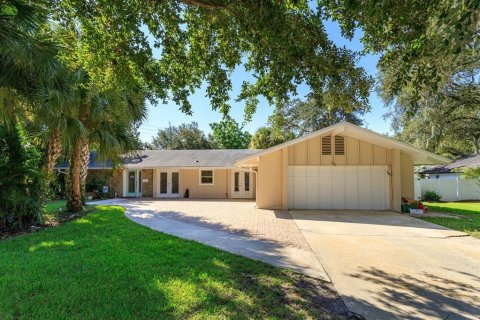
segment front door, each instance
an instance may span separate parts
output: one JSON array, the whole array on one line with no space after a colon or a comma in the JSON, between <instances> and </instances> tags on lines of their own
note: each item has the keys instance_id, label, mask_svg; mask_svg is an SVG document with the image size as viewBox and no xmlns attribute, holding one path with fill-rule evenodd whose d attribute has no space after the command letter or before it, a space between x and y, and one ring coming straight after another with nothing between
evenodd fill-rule
<instances>
[{"instance_id":1,"label":"front door","mask_svg":"<svg viewBox=\"0 0 480 320\"><path fill-rule=\"evenodd\" d=\"M137 197L141 196L141 170L130 170L125 173L127 174L126 181L126 189L125 196L128 197Z\"/></svg>"},{"instance_id":2,"label":"front door","mask_svg":"<svg viewBox=\"0 0 480 320\"><path fill-rule=\"evenodd\" d=\"M253 198L253 173L244 171L232 171L232 198Z\"/></svg>"},{"instance_id":3,"label":"front door","mask_svg":"<svg viewBox=\"0 0 480 320\"><path fill-rule=\"evenodd\" d=\"M159 171L159 177L158 182L159 180L158 197L180 197L179 172L177 171Z\"/></svg>"}]
</instances>

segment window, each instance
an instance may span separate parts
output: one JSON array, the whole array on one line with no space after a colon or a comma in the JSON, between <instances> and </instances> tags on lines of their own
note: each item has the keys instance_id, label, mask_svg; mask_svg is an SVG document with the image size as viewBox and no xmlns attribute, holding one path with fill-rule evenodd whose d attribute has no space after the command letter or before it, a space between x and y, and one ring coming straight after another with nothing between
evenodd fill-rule
<instances>
[{"instance_id":1,"label":"window","mask_svg":"<svg viewBox=\"0 0 480 320\"><path fill-rule=\"evenodd\" d=\"M214 184L213 170L201 170L200 173L200 184Z\"/></svg>"},{"instance_id":2,"label":"window","mask_svg":"<svg viewBox=\"0 0 480 320\"><path fill-rule=\"evenodd\" d=\"M128 174L128 189L127 187L128 193L135 193L136 173L136 171L129 171Z\"/></svg>"},{"instance_id":3,"label":"window","mask_svg":"<svg viewBox=\"0 0 480 320\"><path fill-rule=\"evenodd\" d=\"M245 191L250 191L250 174L249 172L245 172L244 175L244 187Z\"/></svg>"},{"instance_id":4,"label":"window","mask_svg":"<svg viewBox=\"0 0 480 320\"><path fill-rule=\"evenodd\" d=\"M168 192L168 173L166 172L160 172L160 193L163 194L167 194Z\"/></svg>"},{"instance_id":5,"label":"window","mask_svg":"<svg viewBox=\"0 0 480 320\"><path fill-rule=\"evenodd\" d=\"M142 172L140 169L138 172L138 192L141 193L142 191Z\"/></svg>"},{"instance_id":6,"label":"window","mask_svg":"<svg viewBox=\"0 0 480 320\"><path fill-rule=\"evenodd\" d=\"M326 137L322 137L322 155L331 155L332 153L331 137L329 136L324 136Z\"/></svg>"},{"instance_id":7,"label":"window","mask_svg":"<svg viewBox=\"0 0 480 320\"><path fill-rule=\"evenodd\" d=\"M344 155L345 153L345 148L344 137L342 136L335 136L335 155Z\"/></svg>"},{"instance_id":8,"label":"window","mask_svg":"<svg viewBox=\"0 0 480 320\"><path fill-rule=\"evenodd\" d=\"M172 172L172 194L178 194L179 192L179 173L177 172Z\"/></svg>"},{"instance_id":9,"label":"window","mask_svg":"<svg viewBox=\"0 0 480 320\"><path fill-rule=\"evenodd\" d=\"M239 172L235 172L234 175L234 190L235 192L239 192L239 178L240 180Z\"/></svg>"}]
</instances>

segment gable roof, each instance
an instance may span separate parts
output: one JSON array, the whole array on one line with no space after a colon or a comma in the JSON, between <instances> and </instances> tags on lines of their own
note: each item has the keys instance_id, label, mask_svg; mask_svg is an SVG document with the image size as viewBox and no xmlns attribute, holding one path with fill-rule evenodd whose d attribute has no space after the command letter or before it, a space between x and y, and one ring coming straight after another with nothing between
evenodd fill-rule
<instances>
[{"instance_id":1,"label":"gable roof","mask_svg":"<svg viewBox=\"0 0 480 320\"><path fill-rule=\"evenodd\" d=\"M319 130L308 135L297 138L265 150L259 152L253 155L250 155L237 160L235 165L239 165L244 162L255 158L296 144L318 136L327 135L337 135L348 136L390 149L397 148L402 152L411 155L415 165L424 164L445 164L450 162L450 160L446 158L407 144L372 131L358 126L345 121L343 121L336 124Z\"/></svg>"},{"instance_id":2,"label":"gable roof","mask_svg":"<svg viewBox=\"0 0 480 320\"><path fill-rule=\"evenodd\" d=\"M480 167L480 153L475 155L471 155L460 158L448 164L434 167L429 169L424 170L420 173L427 174L433 174L450 173L455 172L454 169L466 167Z\"/></svg>"}]
</instances>

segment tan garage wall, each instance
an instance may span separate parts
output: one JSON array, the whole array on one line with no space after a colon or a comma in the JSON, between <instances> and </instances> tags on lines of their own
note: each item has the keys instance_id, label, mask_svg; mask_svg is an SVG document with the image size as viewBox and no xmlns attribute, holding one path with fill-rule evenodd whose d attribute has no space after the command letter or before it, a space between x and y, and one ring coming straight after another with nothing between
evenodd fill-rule
<instances>
[{"instance_id":1,"label":"tan garage wall","mask_svg":"<svg viewBox=\"0 0 480 320\"><path fill-rule=\"evenodd\" d=\"M261 208L288 208L287 197L287 191L285 187L287 180L287 165L347 165L358 166L387 165L390 169L390 187L391 191L390 200L392 210L400 211L401 197L413 197L414 193L413 186L413 161L409 155L401 154L398 149L392 150L350 137L344 137L344 155L335 154L335 137L326 136L331 140L332 155L322 155L322 135L299 143L259 157L258 165L257 206ZM286 163L282 160L286 156Z\"/></svg>"},{"instance_id":2,"label":"tan garage wall","mask_svg":"<svg viewBox=\"0 0 480 320\"><path fill-rule=\"evenodd\" d=\"M335 154L335 140L334 136L318 136L288 147L288 165L343 165L385 165L390 164L390 158L388 149L363 141L349 137L344 137L344 155L339 155ZM332 150L332 155L322 155L322 138L329 137L331 142Z\"/></svg>"},{"instance_id":3,"label":"tan garage wall","mask_svg":"<svg viewBox=\"0 0 480 320\"><path fill-rule=\"evenodd\" d=\"M260 157L260 160L258 166L257 193L257 206L260 208L282 208L283 204L284 180L284 176L288 172L284 169L283 154L283 150L279 150Z\"/></svg>"},{"instance_id":4,"label":"tan garage wall","mask_svg":"<svg viewBox=\"0 0 480 320\"><path fill-rule=\"evenodd\" d=\"M200 169L180 169L180 179L181 195L182 197L188 187L191 198L196 199L224 199L229 197L230 175L230 169L214 169L214 185L200 185Z\"/></svg>"},{"instance_id":5,"label":"tan garage wall","mask_svg":"<svg viewBox=\"0 0 480 320\"><path fill-rule=\"evenodd\" d=\"M401 196L403 197L414 198L414 166L413 161L411 156L401 153L400 157L401 169Z\"/></svg>"}]
</instances>

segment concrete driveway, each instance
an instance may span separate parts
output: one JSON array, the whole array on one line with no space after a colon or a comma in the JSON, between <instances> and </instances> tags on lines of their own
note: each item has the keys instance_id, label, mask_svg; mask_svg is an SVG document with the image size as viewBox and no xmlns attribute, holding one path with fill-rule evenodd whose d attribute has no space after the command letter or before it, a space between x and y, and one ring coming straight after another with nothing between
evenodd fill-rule
<instances>
[{"instance_id":1,"label":"concrete driveway","mask_svg":"<svg viewBox=\"0 0 480 320\"><path fill-rule=\"evenodd\" d=\"M348 309L369 319L480 319L480 239L473 238L461 233L411 217L391 212L355 211L289 211L317 257L323 265L346 304Z\"/></svg>"}]
</instances>

